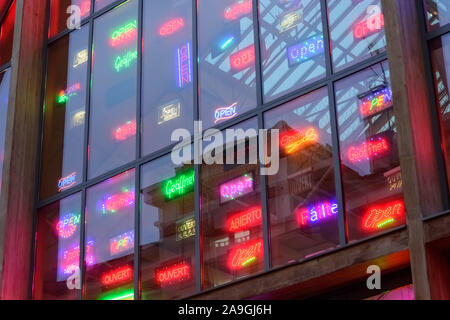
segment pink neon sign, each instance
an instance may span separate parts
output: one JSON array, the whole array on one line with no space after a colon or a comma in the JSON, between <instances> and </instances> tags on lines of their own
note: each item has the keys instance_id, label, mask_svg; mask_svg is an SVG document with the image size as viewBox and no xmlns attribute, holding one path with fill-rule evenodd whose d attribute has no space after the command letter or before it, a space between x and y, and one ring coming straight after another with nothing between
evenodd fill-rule
<instances>
[{"instance_id":1,"label":"pink neon sign","mask_svg":"<svg viewBox=\"0 0 450 320\"><path fill-rule=\"evenodd\" d=\"M348 148L347 153L348 160L353 163L361 162L366 160L367 161L379 157L383 156L389 153L390 149L391 149L390 144L387 138L379 136L369 140L358 146L352 146Z\"/></svg>"},{"instance_id":2,"label":"pink neon sign","mask_svg":"<svg viewBox=\"0 0 450 320\"><path fill-rule=\"evenodd\" d=\"M229 254L228 259L228 265L229 269L235 271L243 269L254 264L257 260L263 256L263 241L261 238L260 240L256 240L233 248Z\"/></svg>"},{"instance_id":3,"label":"pink neon sign","mask_svg":"<svg viewBox=\"0 0 450 320\"><path fill-rule=\"evenodd\" d=\"M368 19L361 22L355 25L353 29L353 34L355 39L363 39L371 35L378 33L384 26L384 18L383 14L380 13L373 16Z\"/></svg>"},{"instance_id":4,"label":"pink neon sign","mask_svg":"<svg viewBox=\"0 0 450 320\"><path fill-rule=\"evenodd\" d=\"M75 232L80 224L80 214L79 214L70 213L65 215L57 222L56 226L56 230L60 238L67 239L73 236Z\"/></svg>"},{"instance_id":5,"label":"pink neon sign","mask_svg":"<svg viewBox=\"0 0 450 320\"><path fill-rule=\"evenodd\" d=\"M228 218L227 223L227 230L230 232L237 232L250 229L256 226L261 226L263 221L262 218L262 211L261 207L256 207L249 209L239 213L235 214Z\"/></svg>"},{"instance_id":6,"label":"pink neon sign","mask_svg":"<svg viewBox=\"0 0 450 320\"><path fill-rule=\"evenodd\" d=\"M159 30L159 35L165 37L171 35L175 33L184 27L185 24L184 19L179 17L180 18L175 18L168 21L161 26Z\"/></svg>"},{"instance_id":7,"label":"pink neon sign","mask_svg":"<svg viewBox=\"0 0 450 320\"><path fill-rule=\"evenodd\" d=\"M247 174L243 176L230 181L221 185L220 186L220 203L223 203L234 200L245 195L254 192L254 182L252 174Z\"/></svg>"},{"instance_id":8,"label":"pink neon sign","mask_svg":"<svg viewBox=\"0 0 450 320\"><path fill-rule=\"evenodd\" d=\"M80 250L80 246L78 245L63 251L62 256L62 264L61 269L62 273L66 275L71 274L78 268L79 264ZM86 244L85 260L87 266L91 266L95 264L94 249L94 242L89 240Z\"/></svg>"},{"instance_id":9,"label":"pink neon sign","mask_svg":"<svg viewBox=\"0 0 450 320\"><path fill-rule=\"evenodd\" d=\"M230 20L236 20L242 17L251 13L252 11L252 0L239 0L238 2L231 6L226 8L224 14L225 19Z\"/></svg>"},{"instance_id":10,"label":"pink neon sign","mask_svg":"<svg viewBox=\"0 0 450 320\"><path fill-rule=\"evenodd\" d=\"M255 60L255 54L254 45L251 45L235 53L230 56L230 64L232 69L238 70L242 70L252 66Z\"/></svg>"},{"instance_id":11,"label":"pink neon sign","mask_svg":"<svg viewBox=\"0 0 450 320\"><path fill-rule=\"evenodd\" d=\"M114 238L110 239L110 254L113 256L132 249L134 246L134 231L130 231L125 233Z\"/></svg>"},{"instance_id":12,"label":"pink neon sign","mask_svg":"<svg viewBox=\"0 0 450 320\"><path fill-rule=\"evenodd\" d=\"M136 135L137 126L136 125L136 121L128 121L126 124L116 129L114 133L115 139L118 141L124 141Z\"/></svg>"},{"instance_id":13,"label":"pink neon sign","mask_svg":"<svg viewBox=\"0 0 450 320\"><path fill-rule=\"evenodd\" d=\"M103 201L98 202L98 208L101 213L105 215L109 213L114 213L120 210L133 205L135 200L135 195L134 190L128 191L130 190L125 190L122 193L113 195L106 195Z\"/></svg>"}]
</instances>

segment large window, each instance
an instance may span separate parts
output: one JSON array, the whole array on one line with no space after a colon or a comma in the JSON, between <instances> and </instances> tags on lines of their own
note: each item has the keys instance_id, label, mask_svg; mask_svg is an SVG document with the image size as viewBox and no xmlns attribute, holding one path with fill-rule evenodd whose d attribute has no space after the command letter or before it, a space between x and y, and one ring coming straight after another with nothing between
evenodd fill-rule
<instances>
[{"instance_id":1,"label":"large window","mask_svg":"<svg viewBox=\"0 0 450 320\"><path fill-rule=\"evenodd\" d=\"M9 68L5 71L0 73L0 193L1 195L2 183L1 184L2 179L3 165L4 160L5 144L6 130L8 110L9 93L10 85L10 75L11 73Z\"/></svg>"}]
</instances>

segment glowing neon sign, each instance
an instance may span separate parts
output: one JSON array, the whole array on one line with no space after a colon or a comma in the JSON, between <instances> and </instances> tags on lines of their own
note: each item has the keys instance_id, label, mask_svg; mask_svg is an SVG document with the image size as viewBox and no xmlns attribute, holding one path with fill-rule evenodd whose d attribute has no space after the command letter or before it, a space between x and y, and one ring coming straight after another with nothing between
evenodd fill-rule
<instances>
[{"instance_id":1,"label":"glowing neon sign","mask_svg":"<svg viewBox=\"0 0 450 320\"><path fill-rule=\"evenodd\" d=\"M175 178L169 179L162 183L162 191L167 201L168 200L172 200L182 196L191 192L194 190L195 178L195 172L193 168L183 173L178 174Z\"/></svg>"},{"instance_id":2,"label":"glowing neon sign","mask_svg":"<svg viewBox=\"0 0 450 320\"><path fill-rule=\"evenodd\" d=\"M349 161L355 163L369 160L384 156L384 155L388 154L391 148L387 138L386 138L381 135L376 135L378 136L373 137L368 141L359 146L352 146L348 148L347 155Z\"/></svg>"},{"instance_id":3,"label":"glowing neon sign","mask_svg":"<svg viewBox=\"0 0 450 320\"><path fill-rule=\"evenodd\" d=\"M234 233L241 231L248 230L256 226L261 226L263 221L262 220L262 211L261 207L255 207L245 211L235 214L228 218L227 223L227 231Z\"/></svg>"},{"instance_id":4,"label":"glowing neon sign","mask_svg":"<svg viewBox=\"0 0 450 320\"><path fill-rule=\"evenodd\" d=\"M294 45L287 47L288 63L290 67L303 63L311 59L324 53L324 44L323 35L319 35L313 37Z\"/></svg>"},{"instance_id":5,"label":"glowing neon sign","mask_svg":"<svg viewBox=\"0 0 450 320\"><path fill-rule=\"evenodd\" d=\"M135 201L135 194L134 190L129 191L126 187L121 194L111 195L106 195L103 201L98 202L98 208L100 212L104 215L110 213L114 213L121 209L128 207L133 206Z\"/></svg>"},{"instance_id":6,"label":"glowing neon sign","mask_svg":"<svg viewBox=\"0 0 450 320\"><path fill-rule=\"evenodd\" d=\"M160 36L166 37L175 33L184 27L185 24L184 19L179 17L180 18L175 18L166 22L160 27L159 32Z\"/></svg>"},{"instance_id":7,"label":"glowing neon sign","mask_svg":"<svg viewBox=\"0 0 450 320\"><path fill-rule=\"evenodd\" d=\"M60 192L69 188L76 184L76 171L68 176L60 179L58 182L58 191Z\"/></svg>"},{"instance_id":8,"label":"glowing neon sign","mask_svg":"<svg viewBox=\"0 0 450 320\"><path fill-rule=\"evenodd\" d=\"M155 279L157 284L161 287L167 287L171 286L188 281L192 278L192 268L191 264L187 261L182 261L175 264L164 266L159 268L155 268Z\"/></svg>"},{"instance_id":9,"label":"glowing neon sign","mask_svg":"<svg viewBox=\"0 0 450 320\"><path fill-rule=\"evenodd\" d=\"M338 214L338 206L336 202L320 202L315 205L311 206L307 208L301 208L296 211L297 223L301 226L315 225L315 224L326 221L334 217Z\"/></svg>"},{"instance_id":10,"label":"glowing neon sign","mask_svg":"<svg viewBox=\"0 0 450 320\"><path fill-rule=\"evenodd\" d=\"M67 239L73 236L77 229L79 224L80 224L80 218L81 218L80 214L68 213L61 218L56 225L56 230L60 238Z\"/></svg>"},{"instance_id":11,"label":"glowing neon sign","mask_svg":"<svg viewBox=\"0 0 450 320\"><path fill-rule=\"evenodd\" d=\"M230 20L236 20L251 13L252 11L252 0L239 0L239 1L231 6L226 8L224 14L225 19Z\"/></svg>"},{"instance_id":12,"label":"glowing neon sign","mask_svg":"<svg viewBox=\"0 0 450 320\"><path fill-rule=\"evenodd\" d=\"M136 135L136 129L137 131L136 125L136 121L128 121L126 124L116 129L114 133L114 136L117 141L124 141Z\"/></svg>"},{"instance_id":13,"label":"glowing neon sign","mask_svg":"<svg viewBox=\"0 0 450 320\"><path fill-rule=\"evenodd\" d=\"M285 149L288 154L294 153L304 147L304 146L318 141L319 137L317 130L314 128L309 128L301 131L293 130L284 133L280 135L279 142L281 147Z\"/></svg>"},{"instance_id":14,"label":"glowing neon sign","mask_svg":"<svg viewBox=\"0 0 450 320\"><path fill-rule=\"evenodd\" d=\"M137 50L133 50L135 51L130 51L123 55L124 56L118 56L115 60L114 65L115 71L119 72L130 67L135 60L136 62L138 55Z\"/></svg>"},{"instance_id":15,"label":"glowing neon sign","mask_svg":"<svg viewBox=\"0 0 450 320\"><path fill-rule=\"evenodd\" d=\"M112 36L111 34L110 42L111 46L115 47L120 46L125 44L131 40L136 38L137 36L137 20L133 20L125 24L113 31Z\"/></svg>"},{"instance_id":16,"label":"glowing neon sign","mask_svg":"<svg viewBox=\"0 0 450 320\"><path fill-rule=\"evenodd\" d=\"M176 236L176 241L179 241L187 239L195 236L196 234L196 230L195 225L196 227L195 219L193 218L189 218L182 221L176 223L176 231L177 229Z\"/></svg>"},{"instance_id":17,"label":"glowing neon sign","mask_svg":"<svg viewBox=\"0 0 450 320\"><path fill-rule=\"evenodd\" d=\"M353 29L353 34L355 39L363 39L369 36L377 33L384 28L384 17L382 13L380 13L373 16L368 19L361 22L355 25Z\"/></svg>"},{"instance_id":18,"label":"glowing neon sign","mask_svg":"<svg viewBox=\"0 0 450 320\"><path fill-rule=\"evenodd\" d=\"M159 107L158 124L160 125L171 120L178 118L181 116L181 104L179 100L175 100L165 105Z\"/></svg>"},{"instance_id":19,"label":"glowing neon sign","mask_svg":"<svg viewBox=\"0 0 450 320\"><path fill-rule=\"evenodd\" d=\"M134 248L134 231L130 231L118 236L111 239L110 240L110 252L111 256L113 256L124 252L130 250Z\"/></svg>"},{"instance_id":20,"label":"glowing neon sign","mask_svg":"<svg viewBox=\"0 0 450 320\"><path fill-rule=\"evenodd\" d=\"M231 250L228 257L228 265L229 269L235 271L243 269L254 264L257 260L263 256L263 241L261 238L260 240L256 240L236 247Z\"/></svg>"},{"instance_id":21,"label":"glowing neon sign","mask_svg":"<svg viewBox=\"0 0 450 320\"><path fill-rule=\"evenodd\" d=\"M80 246L78 245L74 247L63 251L62 256L62 271L64 275L72 275L73 271L77 269L79 265L80 250ZM95 264L95 259L93 251L94 251L94 242L89 240L86 244L85 262L87 266L91 266Z\"/></svg>"},{"instance_id":22,"label":"glowing neon sign","mask_svg":"<svg viewBox=\"0 0 450 320\"><path fill-rule=\"evenodd\" d=\"M99 300L119 301L132 300L134 300L134 289L131 289L126 291L115 293L110 293L102 296Z\"/></svg>"},{"instance_id":23,"label":"glowing neon sign","mask_svg":"<svg viewBox=\"0 0 450 320\"><path fill-rule=\"evenodd\" d=\"M76 54L74 58L73 64L73 68L76 68L85 63L88 61L88 51L89 50L85 49Z\"/></svg>"},{"instance_id":24,"label":"glowing neon sign","mask_svg":"<svg viewBox=\"0 0 450 320\"><path fill-rule=\"evenodd\" d=\"M57 98L57 102L58 104L62 104L66 103L69 99L71 97L77 94L75 93L81 89L81 87L80 83L77 83L73 85L65 90L62 90L59 94Z\"/></svg>"},{"instance_id":25,"label":"glowing neon sign","mask_svg":"<svg viewBox=\"0 0 450 320\"><path fill-rule=\"evenodd\" d=\"M83 125L85 120L85 116L86 112L84 111L77 111L79 112L75 112L75 114L73 114L71 122L71 128L73 128L78 127Z\"/></svg>"},{"instance_id":26,"label":"glowing neon sign","mask_svg":"<svg viewBox=\"0 0 450 320\"><path fill-rule=\"evenodd\" d=\"M191 50L191 46L189 42L177 49L178 75L178 87L181 88L185 87L188 84L192 82L192 65Z\"/></svg>"},{"instance_id":27,"label":"glowing neon sign","mask_svg":"<svg viewBox=\"0 0 450 320\"><path fill-rule=\"evenodd\" d=\"M221 107L216 109L215 112L215 124L219 123L219 122L231 119L237 116L238 115L237 110L237 102L228 107Z\"/></svg>"},{"instance_id":28,"label":"glowing neon sign","mask_svg":"<svg viewBox=\"0 0 450 320\"><path fill-rule=\"evenodd\" d=\"M252 174L246 174L243 176L235 179L223 184L219 186L220 192L220 202L221 204L226 202L231 201L248 194L254 192L254 182Z\"/></svg>"},{"instance_id":29,"label":"glowing neon sign","mask_svg":"<svg viewBox=\"0 0 450 320\"><path fill-rule=\"evenodd\" d=\"M280 32L282 33L287 31L295 27L299 24L303 22L303 8L302 8L287 12L281 16L280 17Z\"/></svg>"},{"instance_id":30,"label":"glowing neon sign","mask_svg":"<svg viewBox=\"0 0 450 320\"><path fill-rule=\"evenodd\" d=\"M226 28L221 34L217 36L216 41L212 44L211 49L211 58L214 59L232 47L232 46L240 41L241 33L241 27L239 22L235 22L226 27Z\"/></svg>"},{"instance_id":31,"label":"glowing neon sign","mask_svg":"<svg viewBox=\"0 0 450 320\"><path fill-rule=\"evenodd\" d=\"M104 286L110 286L120 284L128 281L132 279L133 277L133 269L129 266L125 266L109 272L103 274L101 278L101 281Z\"/></svg>"},{"instance_id":32,"label":"glowing neon sign","mask_svg":"<svg viewBox=\"0 0 450 320\"><path fill-rule=\"evenodd\" d=\"M358 96L359 100L359 107L361 115L365 118L378 114L378 113L387 109L393 106L393 102L392 91L389 87L383 86L375 88L368 93Z\"/></svg>"},{"instance_id":33,"label":"glowing neon sign","mask_svg":"<svg viewBox=\"0 0 450 320\"><path fill-rule=\"evenodd\" d=\"M89 14L90 12L91 4L90 0L89 1L85 1L81 3L81 16L83 16L83 17Z\"/></svg>"},{"instance_id":34,"label":"glowing neon sign","mask_svg":"<svg viewBox=\"0 0 450 320\"><path fill-rule=\"evenodd\" d=\"M254 63L255 59L255 54L254 45L251 45L235 53L230 56L230 64L231 68L237 70L241 70L245 69L249 67Z\"/></svg>"},{"instance_id":35,"label":"glowing neon sign","mask_svg":"<svg viewBox=\"0 0 450 320\"><path fill-rule=\"evenodd\" d=\"M374 231L381 230L385 228L395 224L397 221L397 219L403 219L405 215L405 210L403 201L395 201L384 205L374 206L368 209L365 215L362 220L362 229L366 231Z\"/></svg>"}]
</instances>

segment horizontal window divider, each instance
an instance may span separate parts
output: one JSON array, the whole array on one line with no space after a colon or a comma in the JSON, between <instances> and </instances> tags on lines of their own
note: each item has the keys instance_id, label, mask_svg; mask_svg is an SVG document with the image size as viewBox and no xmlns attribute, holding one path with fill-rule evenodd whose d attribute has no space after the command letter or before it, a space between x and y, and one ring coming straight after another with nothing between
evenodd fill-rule
<instances>
[{"instance_id":1,"label":"horizontal window divider","mask_svg":"<svg viewBox=\"0 0 450 320\"><path fill-rule=\"evenodd\" d=\"M446 25L438 28L438 29L431 31L426 34L426 38L428 41L433 39L438 38L448 33L450 33L450 24L448 24Z\"/></svg>"},{"instance_id":2,"label":"horizontal window divider","mask_svg":"<svg viewBox=\"0 0 450 320\"><path fill-rule=\"evenodd\" d=\"M423 220L425 222L433 220L450 214L450 210L447 210L436 214L430 215L432 216L423 217L422 221Z\"/></svg>"},{"instance_id":3,"label":"horizontal window divider","mask_svg":"<svg viewBox=\"0 0 450 320\"><path fill-rule=\"evenodd\" d=\"M10 61L4 65L0 67L0 72L2 72L6 70L11 67L11 61Z\"/></svg>"}]
</instances>

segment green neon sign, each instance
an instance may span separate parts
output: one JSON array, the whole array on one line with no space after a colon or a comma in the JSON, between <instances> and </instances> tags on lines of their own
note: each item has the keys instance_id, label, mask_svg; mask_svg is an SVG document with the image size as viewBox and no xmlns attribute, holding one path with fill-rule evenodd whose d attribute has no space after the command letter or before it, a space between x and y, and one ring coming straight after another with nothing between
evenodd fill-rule
<instances>
[{"instance_id":1,"label":"green neon sign","mask_svg":"<svg viewBox=\"0 0 450 320\"><path fill-rule=\"evenodd\" d=\"M168 200L172 200L182 196L193 191L195 182L195 172L193 168L189 170L179 174L174 178L168 179L162 183L162 191L167 201Z\"/></svg>"},{"instance_id":2,"label":"green neon sign","mask_svg":"<svg viewBox=\"0 0 450 320\"><path fill-rule=\"evenodd\" d=\"M114 67L117 72L119 72L130 67L132 65L133 61L136 61L138 56L137 50L133 51L130 51L123 55L116 58L114 63Z\"/></svg>"},{"instance_id":3,"label":"green neon sign","mask_svg":"<svg viewBox=\"0 0 450 320\"><path fill-rule=\"evenodd\" d=\"M134 300L134 289L129 289L131 290L117 292L111 293L106 294L100 297L99 300L108 300L112 301L129 300Z\"/></svg>"}]
</instances>

